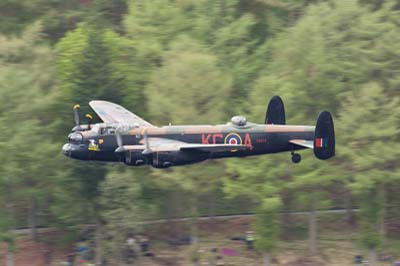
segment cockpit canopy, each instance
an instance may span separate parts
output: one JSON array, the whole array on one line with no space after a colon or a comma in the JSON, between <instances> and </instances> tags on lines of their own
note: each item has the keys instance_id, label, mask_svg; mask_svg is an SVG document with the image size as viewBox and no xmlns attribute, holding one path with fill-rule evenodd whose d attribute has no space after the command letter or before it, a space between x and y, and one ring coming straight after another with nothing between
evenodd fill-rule
<instances>
[{"instance_id":1,"label":"cockpit canopy","mask_svg":"<svg viewBox=\"0 0 400 266\"><path fill-rule=\"evenodd\" d=\"M136 124L132 125L124 124L118 124L120 123L112 124L100 123L98 124L94 124L91 129L91 133L92 132L98 135L109 135L116 134L118 130L118 132L125 132L138 127L140 126Z\"/></svg>"},{"instance_id":2,"label":"cockpit canopy","mask_svg":"<svg viewBox=\"0 0 400 266\"><path fill-rule=\"evenodd\" d=\"M95 133L97 135L104 135L115 134L116 132L116 127L114 126L103 124L94 124L91 129L91 132Z\"/></svg>"}]
</instances>

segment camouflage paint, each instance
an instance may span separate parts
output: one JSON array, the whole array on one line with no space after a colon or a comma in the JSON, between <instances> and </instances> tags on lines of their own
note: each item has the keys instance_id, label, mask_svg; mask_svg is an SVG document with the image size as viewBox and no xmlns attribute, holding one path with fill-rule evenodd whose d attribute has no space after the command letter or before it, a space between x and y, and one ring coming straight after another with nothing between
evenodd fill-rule
<instances>
[{"instance_id":1,"label":"camouflage paint","mask_svg":"<svg viewBox=\"0 0 400 266\"><path fill-rule=\"evenodd\" d=\"M172 126L156 127L149 127L133 129L124 134L121 134L122 140L124 146L134 146L138 148L137 155L134 150L128 152L123 155L116 154L115 151L118 146L115 134L108 134L102 135L96 134L92 131L83 131L75 134L82 134L83 138L82 143L78 145L77 150L70 157L82 160L113 161L123 161L127 164L127 156L130 161L134 155L141 160L146 160L146 164L154 164L154 161L159 162L163 160L172 160L174 165L180 165L192 163L208 159L230 157L239 157L273 153L303 149L302 147L288 143L292 139L298 139L313 140L315 127L311 126L269 125L248 123L244 126L237 126L229 123L222 125ZM187 143L208 144L226 144L227 137L233 136L244 145L250 148L244 151L232 150L228 152L209 152L191 151L179 152L159 151L152 154L151 158L148 157L142 158L141 152L145 146L144 139L145 133L149 139L154 138L161 138L167 140L175 140ZM72 143L69 145L76 145Z\"/></svg>"}]
</instances>

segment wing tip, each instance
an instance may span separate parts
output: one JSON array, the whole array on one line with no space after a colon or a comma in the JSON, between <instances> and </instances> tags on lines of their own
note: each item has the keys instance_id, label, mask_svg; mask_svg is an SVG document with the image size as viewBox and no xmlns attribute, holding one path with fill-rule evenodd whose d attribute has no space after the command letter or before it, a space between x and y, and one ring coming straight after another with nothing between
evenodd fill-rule
<instances>
[{"instance_id":1,"label":"wing tip","mask_svg":"<svg viewBox=\"0 0 400 266\"><path fill-rule=\"evenodd\" d=\"M91 100L90 102L89 100L89 105L99 103L116 104L115 103L103 100Z\"/></svg>"}]
</instances>

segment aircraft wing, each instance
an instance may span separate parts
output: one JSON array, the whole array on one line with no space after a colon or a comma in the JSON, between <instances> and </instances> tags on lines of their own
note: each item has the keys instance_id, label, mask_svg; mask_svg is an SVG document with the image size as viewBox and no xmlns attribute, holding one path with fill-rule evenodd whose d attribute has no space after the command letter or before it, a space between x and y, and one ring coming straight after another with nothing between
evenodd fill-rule
<instances>
[{"instance_id":1,"label":"aircraft wing","mask_svg":"<svg viewBox=\"0 0 400 266\"><path fill-rule=\"evenodd\" d=\"M300 146L307 148L312 149L314 148L314 144L313 140L296 139L291 139L293 140L289 140L290 143Z\"/></svg>"},{"instance_id":2,"label":"aircraft wing","mask_svg":"<svg viewBox=\"0 0 400 266\"><path fill-rule=\"evenodd\" d=\"M241 151L245 150L249 150L251 147L245 145L237 144L185 144L187 145L181 147L180 150L187 150L209 152L225 152L236 151L241 150Z\"/></svg>"},{"instance_id":3,"label":"aircraft wing","mask_svg":"<svg viewBox=\"0 0 400 266\"><path fill-rule=\"evenodd\" d=\"M247 150L251 148L251 147L245 145L233 144L196 144L183 142L164 138L153 138L149 137L148 140L148 146L152 152L183 151L190 151L213 152L228 152L234 150ZM144 139L140 141L141 145L127 145L123 146L124 150L139 151L143 151L146 147Z\"/></svg>"},{"instance_id":4,"label":"aircraft wing","mask_svg":"<svg viewBox=\"0 0 400 266\"><path fill-rule=\"evenodd\" d=\"M105 101L96 100L94 101L90 101L89 104L90 106L103 121L107 124L111 124L116 123L128 125L136 125L140 127L153 127L153 125L127 110L123 107L117 104Z\"/></svg>"}]
</instances>

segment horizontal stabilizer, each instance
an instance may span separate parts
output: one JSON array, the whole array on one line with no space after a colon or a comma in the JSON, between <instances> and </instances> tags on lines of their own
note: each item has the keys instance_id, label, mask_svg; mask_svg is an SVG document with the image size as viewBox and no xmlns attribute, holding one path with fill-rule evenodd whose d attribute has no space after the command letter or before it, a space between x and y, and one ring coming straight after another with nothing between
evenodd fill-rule
<instances>
[{"instance_id":1,"label":"horizontal stabilizer","mask_svg":"<svg viewBox=\"0 0 400 266\"><path fill-rule=\"evenodd\" d=\"M290 140L289 142L296 145L307 148L312 149L314 148L314 142L312 140L296 139L292 139L294 140Z\"/></svg>"}]
</instances>

